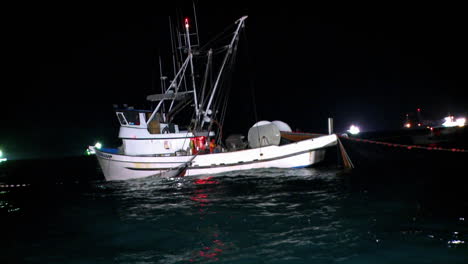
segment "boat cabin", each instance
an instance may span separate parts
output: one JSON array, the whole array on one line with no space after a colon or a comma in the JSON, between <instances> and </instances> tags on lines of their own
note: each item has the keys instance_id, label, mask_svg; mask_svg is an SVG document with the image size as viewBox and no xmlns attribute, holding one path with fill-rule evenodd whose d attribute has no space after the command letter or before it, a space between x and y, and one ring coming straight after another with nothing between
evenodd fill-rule
<instances>
[{"instance_id":1,"label":"boat cabin","mask_svg":"<svg viewBox=\"0 0 468 264\"><path fill-rule=\"evenodd\" d=\"M122 128L129 128L124 130L128 131L132 131L132 129L146 129L149 134L157 134L178 133L180 128L176 125L171 123L164 123L159 113L148 123L147 122L153 112L149 110L138 110L130 108L128 109L122 109L116 110L116 114L119 122Z\"/></svg>"},{"instance_id":2,"label":"boat cabin","mask_svg":"<svg viewBox=\"0 0 468 264\"><path fill-rule=\"evenodd\" d=\"M121 153L126 155L159 156L167 156L174 155L185 152L189 152L190 148L190 141L196 139L199 135L195 135L191 132L187 130L180 130L178 125L171 123L164 122L159 112L150 122L146 121L150 118L152 111L146 110L139 110L128 108L126 109L116 109L116 114L120 124L119 137L122 141ZM216 134L210 131L209 136L212 137Z\"/></svg>"}]
</instances>

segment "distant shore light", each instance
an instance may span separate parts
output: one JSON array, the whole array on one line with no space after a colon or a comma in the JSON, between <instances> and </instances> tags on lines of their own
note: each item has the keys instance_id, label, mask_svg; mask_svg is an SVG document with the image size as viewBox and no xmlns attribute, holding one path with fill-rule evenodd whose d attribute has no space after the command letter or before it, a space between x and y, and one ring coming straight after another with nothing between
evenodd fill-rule
<instances>
[{"instance_id":1,"label":"distant shore light","mask_svg":"<svg viewBox=\"0 0 468 264\"><path fill-rule=\"evenodd\" d=\"M465 126L466 122L466 118L462 117L463 118L457 118L455 121L454 116L449 116L444 118L445 120L445 121L442 125L442 126L447 127L453 127L457 126L461 127Z\"/></svg>"},{"instance_id":2,"label":"distant shore light","mask_svg":"<svg viewBox=\"0 0 468 264\"><path fill-rule=\"evenodd\" d=\"M350 133L354 135L360 133L360 130L358 126L352 125L351 125L349 130L347 131Z\"/></svg>"}]
</instances>

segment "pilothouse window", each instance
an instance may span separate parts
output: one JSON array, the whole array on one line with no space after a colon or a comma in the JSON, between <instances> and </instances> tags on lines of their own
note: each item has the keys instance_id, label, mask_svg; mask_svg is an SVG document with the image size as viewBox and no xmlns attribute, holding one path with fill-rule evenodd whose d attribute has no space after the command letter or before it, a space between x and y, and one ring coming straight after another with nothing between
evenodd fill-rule
<instances>
[{"instance_id":1,"label":"pilothouse window","mask_svg":"<svg viewBox=\"0 0 468 264\"><path fill-rule=\"evenodd\" d=\"M127 121L129 125L140 125L139 113L135 111L127 111L129 112L124 112L125 118Z\"/></svg>"},{"instance_id":2,"label":"pilothouse window","mask_svg":"<svg viewBox=\"0 0 468 264\"><path fill-rule=\"evenodd\" d=\"M121 125L127 125L127 123L122 113L117 113L118 118Z\"/></svg>"}]
</instances>

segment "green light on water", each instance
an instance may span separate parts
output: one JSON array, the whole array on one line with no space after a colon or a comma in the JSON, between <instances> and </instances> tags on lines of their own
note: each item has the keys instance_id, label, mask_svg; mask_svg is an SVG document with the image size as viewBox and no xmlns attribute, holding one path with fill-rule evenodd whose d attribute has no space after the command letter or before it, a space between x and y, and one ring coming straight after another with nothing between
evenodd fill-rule
<instances>
[{"instance_id":1,"label":"green light on water","mask_svg":"<svg viewBox=\"0 0 468 264\"><path fill-rule=\"evenodd\" d=\"M0 151L0 163L3 162L7 161L7 158L3 158L3 153L1 149Z\"/></svg>"},{"instance_id":2,"label":"green light on water","mask_svg":"<svg viewBox=\"0 0 468 264\"><path fill-rule=\"evenodd\" d=\"M94 155L95 154L95 150L93 149L88 148L87 150L86 148L85 155L89 155L87 156L91 155ZM97 148L96 145L95 148Z\"/></svg>"}]
</instances>

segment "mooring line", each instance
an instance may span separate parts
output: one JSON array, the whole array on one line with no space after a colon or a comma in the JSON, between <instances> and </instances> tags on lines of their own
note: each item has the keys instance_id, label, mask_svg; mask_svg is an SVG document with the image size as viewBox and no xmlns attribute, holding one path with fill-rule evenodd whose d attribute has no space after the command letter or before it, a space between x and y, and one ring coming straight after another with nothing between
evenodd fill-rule
<instances>
[{"instance_id":1,"label":"mooring line","mask_svg":"<svg viewBox=\"0 0 468 264\"><path fill-rule=\"evenodd\" d=\"M348 139L353 141L382 145L392 147L396 147L405 148L409 150L415 149L434 150L442 151L455 152L468 152L468 150L459 148L452 148L432 147L428 147L417 145L409 145L392 143L386 142L376 141L365 139L355 138L343 136L338 136L341 138Z\"/></svg>"}]
</instances>

